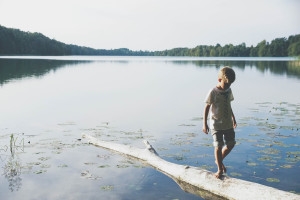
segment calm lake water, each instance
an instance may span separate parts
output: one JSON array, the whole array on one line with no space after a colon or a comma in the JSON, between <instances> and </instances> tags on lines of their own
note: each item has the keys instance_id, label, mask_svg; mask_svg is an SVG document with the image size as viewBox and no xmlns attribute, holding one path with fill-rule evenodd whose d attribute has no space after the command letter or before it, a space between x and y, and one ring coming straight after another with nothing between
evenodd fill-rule
<instances>
[{"instance_id":1,"label":"calm lake water","mask_svg":"<svg viewBox=\"0 0 300 200\"><path fill-rule=\"evenodd\" d=\"M87 133L103 140L132 145L139 148L144 148L142 140L147 139L163 159L176 163L200 167L213 171L217 170L214 161L212 142L212 136L202 133L202 117L205 97L209 89L217 85L217 75L219 68L228 65L235 70L237 78L232 87L235 100L231 103L239 126L236 130L237 144L231 153L224 162L228 169L228 176L259 183L283 190L300 193L300 92L300 63L290 58L273 59L269 58L189 58L167 57L0 57L0 199L161 199L202 199L202 197L183 191L172 179L139 161L131 159L114 152L90 145L81 137L82 133Z\"/></svg>"}]
</instances>

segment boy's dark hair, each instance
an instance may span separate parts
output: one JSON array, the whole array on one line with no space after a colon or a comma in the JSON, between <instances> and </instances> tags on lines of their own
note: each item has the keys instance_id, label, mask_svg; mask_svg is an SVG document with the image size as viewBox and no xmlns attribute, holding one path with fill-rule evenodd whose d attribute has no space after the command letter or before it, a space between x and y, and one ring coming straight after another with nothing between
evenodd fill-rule
<instances>
[{"instance_id":1,"label":"boy's dark hair","mask_svg":"<svg viewBox=\"0 0 300 200\"><path fill-rule=\"evenodd\" d=\"M227 66L223 67L219 72L219 78L220 78L226 82L226 83L230 83L230 84L234 82L235 80L235 73L233 69Z\"/></svg>"}]
</instances>

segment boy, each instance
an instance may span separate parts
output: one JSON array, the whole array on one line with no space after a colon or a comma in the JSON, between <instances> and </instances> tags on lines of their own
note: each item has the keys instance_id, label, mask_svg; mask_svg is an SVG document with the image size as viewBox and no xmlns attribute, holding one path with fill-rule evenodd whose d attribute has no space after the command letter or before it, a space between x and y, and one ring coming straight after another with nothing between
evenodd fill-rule
<instances>
[{"instance_id":1,"label":"boy","mask_svg":"<svg viewBox=\"0 0 300 200\"><path fill-rule=\"evenodd\" d=\"M213 144L215 148L214 150L215 160L218 170L215 174L216 178L221 178L222 174L226 173L226 169L223 163L223 159L228 155L233 148L235 144L235 134L234 129L237 125L231 106L231 102L234 98L230 86L235 80L235 73L232 68L227 67L223 67L219 72L218 77L218 83L216 87L210 90L205 100L206 106L205 104L203 119L203 132L207 134L211 128L211 133L213 137ZM207 122L208 114L211 108L210 119L210 128L208 127ZM225 147L224 144L224 139L225 141Z\"/></svg>"}]
</instances>

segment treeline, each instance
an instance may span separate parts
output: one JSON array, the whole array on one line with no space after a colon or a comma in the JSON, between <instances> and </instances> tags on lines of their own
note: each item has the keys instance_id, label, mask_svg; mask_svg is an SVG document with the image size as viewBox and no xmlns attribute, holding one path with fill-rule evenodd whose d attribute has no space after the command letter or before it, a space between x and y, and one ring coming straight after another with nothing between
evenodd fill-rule
<instances>
[{"instance_id":1,"label":"treeline","mask_svg":"<svg viewBox=\"0 0 300 200\"><path fill-rule=\"evenodd\" d=\"M218 44L214 46L210 45L200 45L194 48L177 48L161 51L134 51L124 48L108 50L102 49L96 49L69 44L66 44L47 37L40 33L25 32L18 29L7 28L0 25L0 55L80 55L125 56L184 56L207 57L277 57L296 56L300 56L300 34L291 36L287 38L278 38L271 41L270 43L265 40L262 41L255 46L247 47L245 43L238 45L229 44L222 46Z\"/></svg>"},{"instance_id":2,"label":"treeline","mask_svg":"<svg viewBox=\"0 0 300 200\"><path fill-rule=\"evenodd\" d=\"M39 55L43 56L50 55L54 56L63 55L110 55L112 56L116 55L129 56L146 56L150 55L150 52L144 51L132 51L126 48L115 49L111 50L99 49L94 49L92 48L79 46L71 44L66 44L58 41L54 39L49 38L40 33L25 32L18 29L7 28L0 25L0 55Z\"/></svg>"},{"instance_id":3,"label":"treeline","mask_svg":"<svg viewBox=\"0 0 300 200\"><path fill-rule=\"evenodd\" d=\"M157 52L153 52L155 56L185 56L208 57L277 57L300 56L300 34L292 36L291 35L288 39L284 38L278 38L271 41L271 44L265 40L259 43L255 46L247 47L245 43L240 44L235 46L230 44L223 46L219 44L215 46L201 45L194 48L174 48L174 49Z\"/></svg>"}]
</instances>

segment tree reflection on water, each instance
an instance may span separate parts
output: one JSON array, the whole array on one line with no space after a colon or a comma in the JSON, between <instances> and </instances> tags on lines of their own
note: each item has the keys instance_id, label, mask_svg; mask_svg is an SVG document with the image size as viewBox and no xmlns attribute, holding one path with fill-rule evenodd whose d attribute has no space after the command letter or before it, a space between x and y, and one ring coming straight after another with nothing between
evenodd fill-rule
<instances>
[{"instance_id":1,"label":"tree reflection on water","mask_svg":"<svg viewBox=\"0 0 300 200\"><path fill-rule=\"evenodd\" d=\"M21 165L19 157L15 154L15 150L23 146L20 146L16 145L17 138L15 139L13 133L10 138L10 152L11 154L7 157L9 157L3 168L4 169L3 174L6 179L7 179L9 184L9 188L11 192L19 190L22 184L21 171ZM21 144L23 145L24 148L24 140L21 140Z\"/></svg>"}]
</instances>

